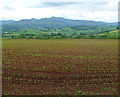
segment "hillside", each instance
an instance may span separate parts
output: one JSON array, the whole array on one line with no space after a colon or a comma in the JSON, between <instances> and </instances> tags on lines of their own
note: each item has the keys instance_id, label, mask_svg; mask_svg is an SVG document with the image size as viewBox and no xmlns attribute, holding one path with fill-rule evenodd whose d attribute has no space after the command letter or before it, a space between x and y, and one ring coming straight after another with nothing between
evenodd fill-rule
<instances>
[{"instance_id":1,"label":"hillside","mask_svg":"<svg viewBox=\"0 0 120 97\"><path fill-rule=\"evenodd\" d=\"M5 39L24 39L22 38L31 39L62 39L66 38L71 39L117 39L118 37L118 35L116 29L118 29L117 24L118 23L111 23L99 22L93 21L81 20L77 20L67 19L60 17L50 17L52 18L34 19L35 18L29 19L23 19L19 21L15 21L11 20L2 21L2 38Z\"/></svg>"},{"instance_id":2,"label":"hillside","mask_svg":"<svg viewBox=\"0 0 120 97\"><path fill-rule=\"evenodd\" d=\"M114 31L107 32L100 34L96 34L96 36L101 37L108 37L114 39L119 38L119 33L118 35L119 31L120 30L116 30Z\"/></svg>"}]
</instances>

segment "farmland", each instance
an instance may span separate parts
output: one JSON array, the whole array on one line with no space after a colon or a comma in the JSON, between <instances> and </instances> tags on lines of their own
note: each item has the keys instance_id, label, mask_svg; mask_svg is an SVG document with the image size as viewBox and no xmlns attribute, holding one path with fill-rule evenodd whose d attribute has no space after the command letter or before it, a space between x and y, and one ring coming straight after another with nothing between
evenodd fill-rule
<instances>
[{"instance_id":1,"label":"farmland","mask_svg":"<svg viewBox=\"0 0 120 97\"><path fill-rule=\"evenodd\" d=\"M9 39L7 40L3 40L2 53L2 58L3 78L2 76L3 82L3 94L6 95L117 95L118 93L118 86L119 82L118 77L118 40L114 39L63 39L59 40L59 39L55 40L53 39L47 40L25 39Z\"/></svg>"}]
</instances>

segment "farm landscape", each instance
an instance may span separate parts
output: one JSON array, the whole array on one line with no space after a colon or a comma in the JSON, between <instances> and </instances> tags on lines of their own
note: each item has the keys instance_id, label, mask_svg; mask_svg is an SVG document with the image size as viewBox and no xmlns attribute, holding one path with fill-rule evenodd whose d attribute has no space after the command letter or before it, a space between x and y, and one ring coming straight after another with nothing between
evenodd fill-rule
<instances>
[{"instance_id":1,"label":"farm landscape","mask_svg":"<svg viewBox=\"0 0 120 97\"><path fill-rule=\"evenodd\" d=\"M2 61L3 75L2 80L3 78L3 95L118 95L119 78L118 61L118 40L116 39L50 39L46 40L42 39L3 39L3 44L2 51L3 55Z\"/></svg>"},{"instance_id":2,"label":"farm landscape","mask_svg":"<svg viewBox=\"0 0 120 97\"><path fill-rule=\"evenodd\" d=\"M1 15L3 15L3 20L0 20L1 25L0 26L0 38L2 41L2 72L0 72L2 76L2 96L23 97L24 95L27 97L30 95L34 97L38 96L45 97L43 96L50 97L50 96L61 97L63 94L63 97L78 97L82 95L95 95L99 96L103 95L113 95L116 97L120 94L120 88L119 61L118 63L120 57L119 52L119 44L118 42L120 38L119 32L120 32L120 23L117 18L118 14L118 7L117 9L118 1L116 0L86 0L72 0L72 3L65 0L57 0L50 2L52 0L3 0L1 4L0 0L1 7L3 10Z\"/></svg>"}]
</instances>

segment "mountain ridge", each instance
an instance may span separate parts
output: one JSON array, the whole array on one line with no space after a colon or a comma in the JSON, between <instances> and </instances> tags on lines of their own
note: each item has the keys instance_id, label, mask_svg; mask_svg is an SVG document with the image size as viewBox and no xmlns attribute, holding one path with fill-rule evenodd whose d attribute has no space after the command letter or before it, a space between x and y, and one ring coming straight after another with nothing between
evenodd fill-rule
<instances>
[{"instance_id":1,"label":"mountain ridge","mask_svg":"<svg viewBox=\"0 0 120 97\"><path fill-rule=\"evenodd\" d=\"M70 27L77 26L86 25L90 26L88 25L93 26L117 26L118 23L113 23L101 22L86 20L78 20L68 19L60 17L51 17L49 18L35 19L36 18L26 19L22 19L18 21L10 20L6 21L8 20L5 21L4 19L2 22L3 30L6 29L18 29L31 28L35 28L40 27L53 29L54 28L59 28Z\"/></svg>"}]
</instances>

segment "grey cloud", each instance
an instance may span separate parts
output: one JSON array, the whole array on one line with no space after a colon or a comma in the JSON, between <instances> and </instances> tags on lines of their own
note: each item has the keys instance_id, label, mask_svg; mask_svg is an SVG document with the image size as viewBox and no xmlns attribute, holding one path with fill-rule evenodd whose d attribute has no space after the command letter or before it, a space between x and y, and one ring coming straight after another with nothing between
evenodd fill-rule
<instances>
[{"instance_id":1,"label":"grey cloud","mask_svg":"<svg viewBox=\"0 0 120 97\"><path fill-rule=\"evenodd\" d=\"M59 7L66 6L79 4L80 5L104 5L108 3L109 2L40 2L40 3L33 6L31 6L37 8L50 7Z\"/></svg>"},{"instance_id":2,"label":"grey cloud","mask_svg":"<svg viewBox=\"0 0 120 97\"><path fill-rule=\"evenodd\" d=\"M70 8L74 10L78 10L89 11L115 11L116 9L116 7L109 7L111 6L107 7L107 4L110 2L103 1L105 2L101 1L99 2L40 2L37 4L30 6L28 7L31 8L46 8L50 7L55 8L64 9L68 8L69 9ZM73 8L70 7L71 5L72 7Z\"/></svg>"},{"instance_id":3,"label":"grey cloud","mask_svg":"<svg viewBox=\"0 0 120 97\"><path fill-rule=\"evenodd\" d=\"M78 4L80 2L40 2L40 3L33 6L31 7L39 8L52 7L60 7L70 5Z\"/></svg>"},{"instance_id":4,"label":"grey cloud","mask_svg":"<svg viewBox=\"0 0 120 97\"><path fill-rule=\"evenodd\" d=\"M43 5L57 7L55 6L60 6L71 5L81 3L79 2L44 2Z\"/></svg>"}]
</instances>

